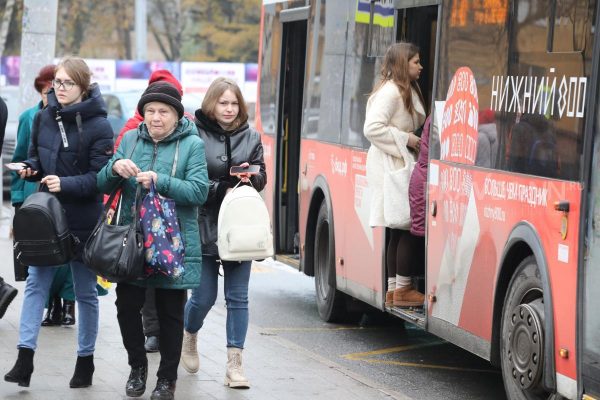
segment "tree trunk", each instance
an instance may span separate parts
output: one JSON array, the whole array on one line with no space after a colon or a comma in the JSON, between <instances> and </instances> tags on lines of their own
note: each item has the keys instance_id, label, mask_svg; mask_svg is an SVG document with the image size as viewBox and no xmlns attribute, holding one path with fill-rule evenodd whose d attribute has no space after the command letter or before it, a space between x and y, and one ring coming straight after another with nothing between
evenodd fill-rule
<instances>
[{"instance_id":1,"label":"tree trunk","mask_svg":"<svg viewBox=\"0 0 600 400\"><path fill-rule=\"evenodd\" d=\"M15 0L7 0L5 7L4 14L1 22L0 29L0 56L2 56L4 52L6 41L8 34L9 25L10 25L14 9L15 4Z\"/></svg>"}]
</instances>

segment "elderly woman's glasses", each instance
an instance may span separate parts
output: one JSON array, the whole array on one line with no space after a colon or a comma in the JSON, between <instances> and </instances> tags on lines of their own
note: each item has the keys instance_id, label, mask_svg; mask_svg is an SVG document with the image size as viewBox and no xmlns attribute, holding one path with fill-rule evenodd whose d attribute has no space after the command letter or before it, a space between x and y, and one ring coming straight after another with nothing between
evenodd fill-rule
<instances>
[{"instance_id":1,"label":"elderly woman's glasses","mask_svg":"<svg viewBox=\"0 0 600 400\"><path fill-rule=\"evenodd\" d=\"M67 81L62 81L58 79L54 79L52 82L53 87L57 90L62 86L63 89L68 91L69 90L70 90L75 86L75 82L66 80Z\"/></svg>"}]
</instances>

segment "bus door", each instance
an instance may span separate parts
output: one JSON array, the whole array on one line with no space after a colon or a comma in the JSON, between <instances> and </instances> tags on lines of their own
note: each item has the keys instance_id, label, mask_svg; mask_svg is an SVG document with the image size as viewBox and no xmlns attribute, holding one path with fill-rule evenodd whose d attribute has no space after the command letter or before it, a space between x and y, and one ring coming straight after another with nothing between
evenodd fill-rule
<instances>
[{"instance_id":1,"label":"bus door","mask_svg":"<svg viewBox=\"0 0 600 400\"><path fill-rule=\"evenodd\" d=\"M593 126L594 141L591 160L590 181L590 188L588 200L589 207L587 233L587 257L583 258L583 267L580 271L579 283L580 289L580 303L582 307L578 321L580 332L579 337L582 343L579 353L581 377L584 392L592 398L600 399L600 312L598 308L600 296L600 167L600 106L596 105L594 121L589 123ZM593 65L594 70L598 72L600 55L597 51L600 47L596 45L596 59ZM598 73L595 79L595 86L599 86ZM590 96L593 100L597 98L600 86L594 96Z\"/></svg>"},{"instance_id":2,"label":"bus door","mask_svg":"<svg viewBox=\"0 0 600 400\"><path fill-rule=\"evenodd\" d=\"M438 12L439 8L438 1L424 1L417 8L411 5L415 2L402 0L396 0L395 5L398 7L403 7L403 3L407 3L409 8L402 8L398 10L397 26L396 37L397 41L406 41L416 44L420 50L419 56L424 69L420 77L418 82L424 98L426 111L431 111L431 104L430 104L433 94L433 89L434 73L436 65L436 60L435 53L436 49Z\"/></svg>"},{"instance_id":3,"label":"bus door","mask_svg":"<svg viewBox=\"0 0 600 400\"><path fill-rule=\"evenodd\" d=\"M283 27L282 49L279 88L280 92L278 110L279 119L278 123L276 171L275 219L276 249L279 258L285 258L288 263L299 265L299 222L298 189L300 146L301 129L305 68L307 21L303 13L291 13L285 16L282 11L281 16ZM304 19L296 19L298 15Z\"/></svg>"},{"instance_id":4,"label":"bus door","mask_svg":"<svg viewBox=\"0 0 600 400\"><path fill-rule=\"evenodd\" d=\"M397 15L396 24L396 42L404 41L413 43L419 47L419 58L424 68L418 83L423 95L426 114L430 114L436 63L436 49L438 24L439 2L435 0L419 2L419 6L415 6L416 2L409 0L393 0ZM395 315L421 326L425 326L425 315L417 310L408 310L395 307L388 310ZM424 278L425 274L425 265L419 275L415 277L419 291L424 292L425 288Z\"/></svg>"}]
</instances>

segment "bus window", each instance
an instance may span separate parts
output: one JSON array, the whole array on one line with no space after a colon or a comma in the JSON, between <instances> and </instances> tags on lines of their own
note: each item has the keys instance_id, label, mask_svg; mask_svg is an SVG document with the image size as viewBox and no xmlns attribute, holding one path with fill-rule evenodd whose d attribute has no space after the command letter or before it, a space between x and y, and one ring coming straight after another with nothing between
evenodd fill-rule
<instances>
[{"instance_id":1,"label":"bus window","mask_svg":"<svg viewBox=\"0 0 600 400\"><path fill-rule=\"evenodd\" d=\"M556 0L552 7L550 7L550 19L549 24L554 26L551 32L551 42L552 46L550 51L557 52L579 52L585 49L586 33L592 23L592 13L589 7L593 6L593 2L586 0Z\"/></svg>"},{"instance_id":2,"label":"bus window","mask_svg":"<svg viewBox=\"0 0 600 400\"><path fill-rule=\"evenodd\" d=\"M383 57L388 47L394 43L395 34L394 27L394 10L392 0L371 0L368 2L369 8L369 28L368 57ZM359 0L359 8L361 3L364 3Z\"/></svg>"},{"instance_id":3,"label":"bus window","mask_svg":"<svg viewBox=\"0 0 600 400\"><path fill-rule=\"evenodd\" d=\"M454 71L463 66L469 67L473 73L477 84L479 123L488 125L485 130L479 129L483 144L478 139L478 151L487 152L477 156L476 165L533 175L577 181L580 177L580 161L583 149L583 136L586 94L591 74L591 59L593 36L591 20L596 1L576 0L577 6L572 9L564 6L564 0L525 0L506 4L506 9L500 10L495 2L483 2L483 7L493 7L488 10L463 10L455 22L444 26L442 33L444 39L439 55L440 71ZM577 22L570 26L569 52L563 44L557 45L566 35L558 33L564 27L565 13L577 13ZM436 100L445 100L452 75L442 74L438 76ZM552 8L560 28L552 33L553 24L548 24ZM478 17L481 12L504 16L504 24L500 18L484 19ZM514 7L515 18L508 24L508 6ZM548 52L548 41L554 37L554 51Z\"/></svg>"}]
</instances>

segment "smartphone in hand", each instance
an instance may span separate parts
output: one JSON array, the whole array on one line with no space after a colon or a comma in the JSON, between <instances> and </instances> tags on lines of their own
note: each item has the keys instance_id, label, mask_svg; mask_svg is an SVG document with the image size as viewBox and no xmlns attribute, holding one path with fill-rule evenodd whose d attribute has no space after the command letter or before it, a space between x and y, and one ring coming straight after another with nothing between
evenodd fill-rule
<instances>
[{"instance_id":1,"label":"smartphone in hand","mask_svg":"<svg viewBox=\"0 0 600 400\"><path fill-rule=\"evenodd\" d=\"M230 169L230 175L244 174L248 174L253 175L258 174L260 171L260 166L258 165L249 165L248 167L234 166L233 165Z\"/></svg>"},{"instance_id":2,"label":"smartphone in hand","mask_svg":"<svg viewBox=\"0 0 600 400\"><path fill-rule=\"evenodd\" d=\"M16 162L14 163L9 163L5 164L5 167L13 171L19 171L27 167L25 163L20 162Z\"/></svg>"}]
</instances>

